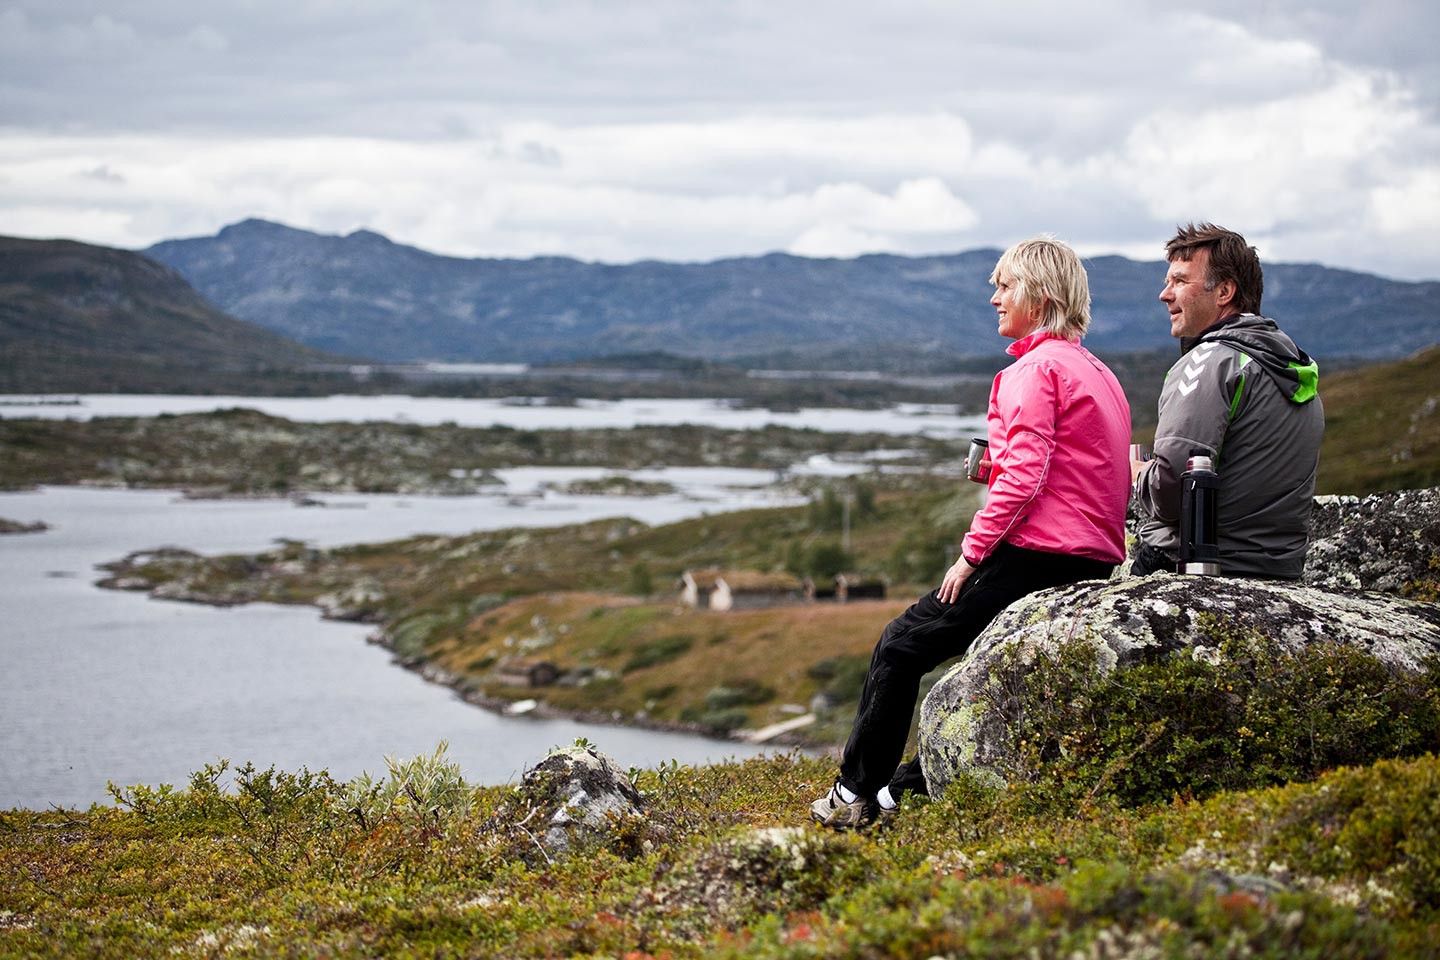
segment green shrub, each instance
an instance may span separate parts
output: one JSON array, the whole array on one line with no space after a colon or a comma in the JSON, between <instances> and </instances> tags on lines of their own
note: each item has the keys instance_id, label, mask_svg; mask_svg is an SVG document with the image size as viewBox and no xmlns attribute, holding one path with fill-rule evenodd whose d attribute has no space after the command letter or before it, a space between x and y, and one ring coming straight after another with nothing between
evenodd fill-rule
<instances>
[{"instance_id":1,"label":"green shrub","mask_svg":"<svg viewBox=\"0 0 1440 960\"><path fill-rule=\"evenodd\" d=\"M834 540L823 540L812 542L796 540L790 543L786 551L785 566L787 571L798 577L809 577L819 583L828 583L838 574L852 568L855 562L854 555L844 550L840 543Z\"/></svg>"},{"instance_id":2,"label":"green shrub","mask_svg":"<svg viewBox=\"0 0 1440 960\"><path fill-rule=\"evenodd\" d=\"M397 658L403 661L422 659L431 636L451 623L451 617L437 613L422 613L402 620L386 630L391 647Z\"/></svg>"},{"instance_id":3,"label":"green shrub","mask_svg":"<svg viewBox=\"0 0 1440 960\"><path fill-rule=\"evenodd\" d=\"M629 570L629 577L627 592L640 596L649 596L655 592L654 580L649 565L642 560L634 563Z\"/></svg>"},{"instance_id":4,"label":"green shrub","mask_svg":"<svg viewBox=\"0 0 1440 960\"><path fill-rule=\"evenodd\" d=\"M958 543L962 534L928 527L924 529L907 530L894 545L888 560L887 569L892 579L899 583L920 584L939 583L946 569L947 563L946 548Z\"/></svg>"},{"instance_id":5,"label":"green shrub","mask_svg":"<svg viewBox=\"0 0 1440 960\"><path fill-rule=\"evenodd\" d=\"M859 700L868 671L871 657L864 655L842 655L823 659L807 668L807 676L823 682L820 691L831 703L840 704L855 702Z\"/></svg>"},{"instance_id":6,"label":"green shrub","mask_svg":"<svg viewBox=\"0 0 1440 960\"><path fill-rule=\"evenodd\" d=\"M1432 554L1427 565L1427 575L1423 575L1402 585L1401 594L1406 597L1427 602L1440 602L1440 554Z\"/></svg>"},{"instance_id":7,"label":"green shrub","mask_svg":"<svg viewBox=\"0 0 1440 960\"><path fill-rule=\"evenodd\" d=\"M334 802L335 808L355 817L362 827L371 829L384 822L392 820L410 828L437 829L446 818L462 811L468 806L470 790L456 764L446 759L447 743L442 740L434 753L400 761L388 755L384 757L389 777L377 783L367 772L349 782Z\"/></svg>"},{"instance_id":8,"label":"green shrub","mask_svg":"<svg viewBox=\"0 0 1440 960\"><path fill-rule=\"evenodd\" d=\"M1363 650L1339 644L1318 644L1290 654L1269 638L1211 621L1207 628L1217 642L1215 662L1181 655L1100 675L1092 645L1084 640L1064 644L1052 654L1039 653L1028 675L1012 651L1005 666L994 672L984 700L1006 720L1013 756L1007 778L1032 785L1040 802L1108 797L1128 805L1164 802L1176 795L1203 797L1217 792L1309 780L1325 769L1417 754L1440 747L1440 661L1431 659L1420 674L1392 669Z\"/></svg>"},{"instance_id":9,"label":"green shrub","mask_svg":"<svg viewBox=\"0 0 1440 960\"><path fill-rule=\"evenodd\" d=\"M277 772L273 766L260 771L250 762L234 770L230 790L223 785L230 763L223 759L193 774L186 790L175 790L172 785L120 787L110 782L108 791L119 807L128 808L140 823L167 838L211 838L240 853L267 883L278 883L290 878L298 870L332 864L343 841L334 805L344 790L325 771L314 773L304 769L297 773Z\"/></svg>"},{"instance_id":10,"label":"green shrub","mask_svg":"<svg viewBox=\"0 0 1440 960\"><path fill-rule=\"evenodd\" d=\"M754 679L730 680L725 684L717 686L708 691L705 698L706 707L713 712L723 710L733 707L763 704L775 698L775 690Z\"/></svg>"},{"instance_id":11,"label":"green shrub","mask_svg":"<svg viewBox=\"0 0 1440 960\"><path fill-rule=\"evenodd\" d=\"M1320 790L1306 785L1280 791L1279 812L1264 845L1265 855L1300 869L1328 876L1355 876L1378 879L1404 897L1432 910L1440 909L1440 766L1432 755L1418 762L1384 761L1368 767L1342 769L1329 774Z\"/></svg>"},{"instance_id":12,"label":"green shrub","mask_svg":"<svg viewBox=\"0 0 1440 960\"><path fill-rule=\"evenodd\" d=\"M659 637L636 648L621 670L627 673L673 660L690 650L696 639L692 634L677 634Z\"/></svg>"},{"instance_id":13,"label":"green shrub","mask_svg":"<svg viewBox=\"0 0 1440 960\"><path fill-rule=\"evenodd\" d=\"M681 722L695 724L715 733L726 733L744 727L749 718L746 710L738 708L710 709L695 707L688 707L682 711L679 718Z\"/></svg>"}]
</instances>

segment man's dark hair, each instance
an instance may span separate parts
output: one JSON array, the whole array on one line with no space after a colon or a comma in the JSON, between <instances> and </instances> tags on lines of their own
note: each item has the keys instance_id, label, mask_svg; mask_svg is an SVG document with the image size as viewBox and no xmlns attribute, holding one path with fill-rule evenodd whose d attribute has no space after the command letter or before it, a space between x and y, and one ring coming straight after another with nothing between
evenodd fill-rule
<instances>
[{"instance_id":1,"label":"man's dark hair","mask_svg":"<svg viewBox=\"0 0 1440 960\"><path fill-rule=\"evenodd\" d=\"M1205 285L1208 291L1227 279L1236 285L1236 293L1231 305L1243 313L1260 314L1263 291L1263 275L1256 249L1248 244L1242 235L1207 222L1198 224L1191 223L1177 229L1177 234L1166 245L1167 261L1190 261L1197 250L1209 249L1209 261Z\"/></svg>"}]
</instances>

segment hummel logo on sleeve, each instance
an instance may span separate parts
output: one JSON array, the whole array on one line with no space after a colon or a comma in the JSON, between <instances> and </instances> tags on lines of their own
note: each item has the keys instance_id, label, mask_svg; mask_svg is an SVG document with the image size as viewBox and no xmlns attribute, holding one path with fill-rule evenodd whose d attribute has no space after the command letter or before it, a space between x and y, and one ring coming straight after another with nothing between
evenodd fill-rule
<instances>
[{"instance_id":1,"label":"hummel logo on sleeve","mask_svg":"<svg viewBox=\"0 0 1440 960\"><path fill-rule=\"evenodd\" d=\"M1212 344L1202 348L1197 348L1190 353L1184 372L1185 380L1177 386L1182 395L1187 396L1198 386L1198 378L1204 370L1205 364L1214 352L1216 346Z\"/></svg>"}]
</instances>

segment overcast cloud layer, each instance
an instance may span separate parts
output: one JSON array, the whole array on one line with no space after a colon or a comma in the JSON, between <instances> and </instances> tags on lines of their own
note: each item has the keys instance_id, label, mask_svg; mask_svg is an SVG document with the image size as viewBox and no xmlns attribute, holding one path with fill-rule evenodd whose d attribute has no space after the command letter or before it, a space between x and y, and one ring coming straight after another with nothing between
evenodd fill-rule
<instances>
[{"instance_id":1,"label":"overcast cloud layer","mask_svg":"<svg viewBox=\"0 0 1440 960\"><path fill-rule=\"evenodd\" d=\"M568 0L262 0L212 5L160 0L0 0L0 232L139 247L257 216L327 233L373 228L399 241L454 255L516 257L555 253L602 261L703 260L781 250L812 256L953 252L1052 231L1084 251L1156 258L1176 222L1208 218L1244 232L1269 260L1316 261L1411 279L1440 279L1440 63L1429 46L1440 33L1440 5L1423 0L1220 1L1203 6L1123 0L1096 3L794 2L653 3Z\"/></svg>"}]
</instances>

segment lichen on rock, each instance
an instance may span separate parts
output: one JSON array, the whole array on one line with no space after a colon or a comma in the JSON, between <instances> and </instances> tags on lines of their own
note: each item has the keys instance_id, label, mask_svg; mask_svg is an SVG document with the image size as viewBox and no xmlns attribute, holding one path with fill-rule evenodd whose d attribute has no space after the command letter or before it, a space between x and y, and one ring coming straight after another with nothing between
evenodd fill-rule
<instances>
[{"instance_id":1,"label":"lichen on rock","mask_svg":"<svg viewBox=\"0 0 1440 960\"><path fill-rule=\"evenodd\" d=\"M1364 496L1317 496L1311 518L1311 534L1303 578L1305 584L1329 588L1356 588L1400 594L1408 584L1427 574L1432 559L1440 554L1440 489L1389 491Z\"/></svg>"}]
</instances>

